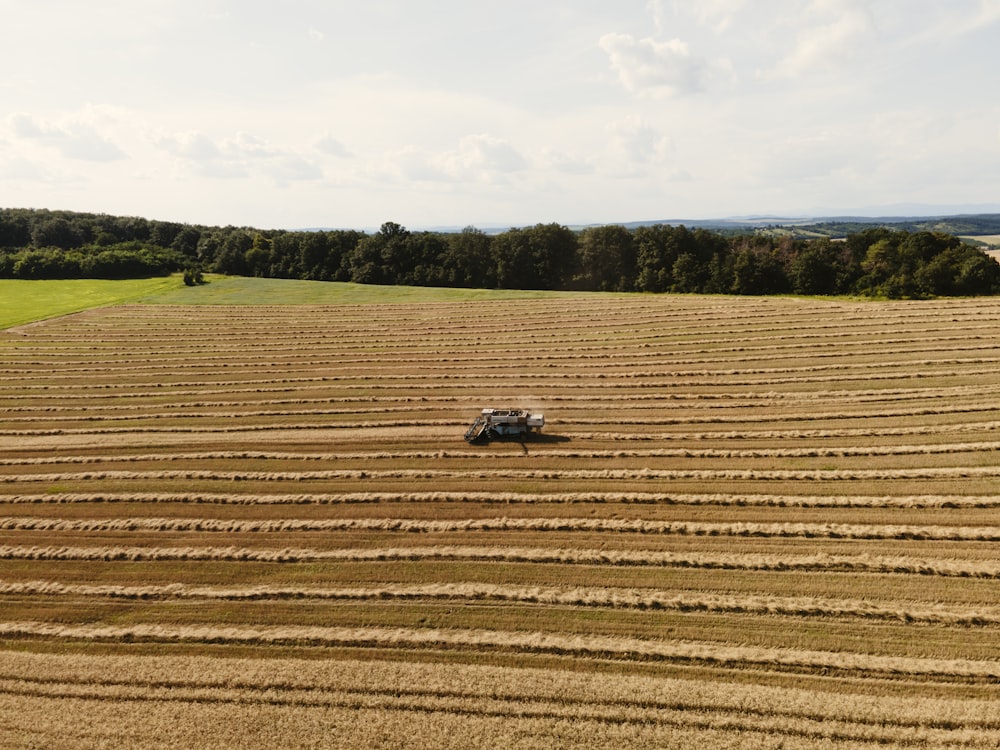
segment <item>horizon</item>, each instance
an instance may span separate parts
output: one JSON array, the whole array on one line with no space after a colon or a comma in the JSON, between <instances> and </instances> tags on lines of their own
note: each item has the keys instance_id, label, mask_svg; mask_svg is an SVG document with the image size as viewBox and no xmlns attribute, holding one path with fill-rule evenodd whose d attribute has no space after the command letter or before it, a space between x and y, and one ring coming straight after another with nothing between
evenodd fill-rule
<instances>
[{"instance_id":1,"label":"horizon","mask_svg":"<svg viewBox=\"0 0 1000 750\"><path fill-rule=\"evenodd\" d=\"M90 211L59 207L21 206L0 206L0 210L47 211L130 217L147 220L210 227L236 226L265 231L311 232L316 231L349 231L376 232L386 223L396 223L411 231L424 231L448 233L459 232L468 227L491 233L543 224L558 224L574 230L613 225L632 227L655 224L701 226L712 228L724 228L727 224L735 227L772 224L781 226L844 222L858 220L866 222L900 222L980 216L1000 216L1000 204L982 204L958 206L923 206L907 204L903 205L862 208L850 212L815 215L750 214L738 216L690 217L671 217L602 222L568 222L548 221L513 223L495 222L471 222L451 224L402 224L389 217L376 224L363 225L269 226L251 223L245 224L191 222L160 216L133 214L118 214L107 211Z\"/></svg>"}]
</instances>

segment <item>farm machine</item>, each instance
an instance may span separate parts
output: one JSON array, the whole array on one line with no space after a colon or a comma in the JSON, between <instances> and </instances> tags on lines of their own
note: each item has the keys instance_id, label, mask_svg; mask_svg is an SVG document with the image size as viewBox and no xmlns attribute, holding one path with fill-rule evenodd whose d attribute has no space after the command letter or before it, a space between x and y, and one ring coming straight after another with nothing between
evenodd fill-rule
<instances>
[{"instance_id":1,"label":"farm machine","mask_svg":"<svg viewBox=\"0 0 1000 750\"><path fill-rule=\"evenodd\" d=\"M532 414L525 410L517 409L504 409L484 408L481 413L470 426L465 434L466 441L470 443L482 442L507 437L523 438L533 431L540 431L544 425L544 414Z\"/></svg>"}]
</instances>

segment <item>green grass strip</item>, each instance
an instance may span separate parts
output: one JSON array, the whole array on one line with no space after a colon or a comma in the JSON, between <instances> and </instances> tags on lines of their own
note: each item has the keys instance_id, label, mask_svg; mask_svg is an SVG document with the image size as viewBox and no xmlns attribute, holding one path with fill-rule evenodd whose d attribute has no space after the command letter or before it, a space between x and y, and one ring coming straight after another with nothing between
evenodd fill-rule
<instances>
[{"instance_id":1,"label":"green grass strip","mask_svg":"<svg viewBox=\"0 0 1000 750\"><path fill-rule=\"evenodd\" d=\"M422 303L554 298L591 295L595 293L524 290L496 290L367 285L352 283L219 276L206 275L207 284L189 287L184 285L179 274L166 278L119 280L80 279L68 280L0 280L0 330L93 308L133 302L162 305L355 305L401 303Z\"/></svg>"},{"instance_id":2,"label":"green grass strip","mask_svg":"<svg viewBox=\"0 0 1000 750\"><path fill-rule=\"evenodd\" d=\"M2 329L94 308L135 301L153 295L183 288L183 281L179 275L167 277L121 280L91 279L35 280L0 279L0 329Z\"/></svg>"},{"instance_id":3,"label":"green grass strip","mask_svg":"<svg viewBox=\"0 0 1000 750\"><path fill-rule=\"evenodd\" d=\"M553 298L589 294L582 293L522 290L496 290L374 285L352 283L206 275L207 284L191 287L180 287L141 301L145 303L175 305L313 305L374 304Z\"/></svg>"}]
</instances>

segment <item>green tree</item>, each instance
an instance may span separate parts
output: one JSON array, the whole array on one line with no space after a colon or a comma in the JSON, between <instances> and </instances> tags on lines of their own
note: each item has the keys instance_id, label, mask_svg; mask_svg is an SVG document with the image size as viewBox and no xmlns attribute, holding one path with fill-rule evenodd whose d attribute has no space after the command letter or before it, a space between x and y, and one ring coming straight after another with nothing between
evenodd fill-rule
<instances>
[{"instance_id":1,"label":"green tree","mask_svg":"<svg viewBox=\"0 0 1000 750\"><path fill-rule=\"evenodd\" d=\"M493 250L491 237L475 227L467 226L461 232L447 235L447 247L442 258L443 271L445 282L450 286L466 288L492 288L496 286L496 268L493 262Z\"/></svg>"},{"instance_id":2,"label":"green tree","mask_svg":"<svg viewBox=\"0 0 1000 750\"><path fill-rule=\"evenodd\" d=\"M160 247L170 247L179 234L184 230L184 225L175 222L151 221L149 228L149 242Z\"/></svg>"},{"instance_id":3,"label":"green tree","mask_svg":"<svg viewBox=\"0 0 1000 750\"><path fill-rule=\"evenodd\" d=\"M243 229L228 227L215 256L214 269L217 273L246 276L250 274L250 269L247 264L247 253L253 247L254 239L249 232Z\"/></svg>"},{"instance_id":4,"label":"green tree","mask_svg":"<svg viewBox=\"0 0 1000 750\"><path fill-rule=\"evenodd\" d=\"M693 253L689 252L684 252L678 255L671 269L671 276L673 280L669 291L683 293L693 293L703 291L710 276L710 267Z\"/></svg>"},{"instance_id":5,"label":"green tree","mask_svg":"<svg viewBox=\"0 0 1000 750\"><path fill-rule=\"evenodd\" d=\"M529 288L548 289L567 289L578 267L578 244L577 235L565 226L554 223L536 225L527 230L532 259L532 270L538 285Z\"/></svg>"},{"instance_id":6,"label":"green tree","mask_svg":"<svg viewBox=\"0 0 1000 750\"><path fill-rule=\"evenodd\" d=\"M168 246L190 258L194 258L197 256L198 246L201 236L201 231L191 225L185 225L181 229L174 237Z\"/></svg>"},{"instance_id":7,"label":"green tree","mask_svg":"<svg viewBox=\"0 0 1000 750\"><path fill-rule=\"evenodd\" d=\"M980 250L970 247L966 247L957 259L957 272L954 282L954 289L956 294L967 295L993 295L1000 294L1000 264Z\"/></svg>"},{"instance_id":8,"label":"green tree","mask_svg":"<svg viewBox=\"0 0 1000 750\"><path fill-rule=\"evenodd\" d=\"M655 225L641 227L636 230L634 238L636 248L638 277L636 284L638 290L652 292L665 292L671 290L675 282L673 274L674 266L681 255L688 254L701 262L705 261L695 236L685 226ZM688 277L682 282L682 286L688 286L692 278ZM690 271L686 260L681 267Z\"/></svg>"},{"instance_id":9,"label":"green tree","mask_svg":"<svg viewBox=\"0 0 1000 750\"><path fill-rule=\"evenodd\" d=\"M769 238L755 238L743 239L734 249L733 266L733 282L731 290L734 294L753 295L760 295L782 293L789 291L789 283L780 257Z\"/></svg>"},{"instance_id":10,"label":"green tree","mask_svg":"<svg viewBox=\"0 0 1000 750\"><path fill-rule=\"evenodd\" d=\"M558 224L539 224L527 229L515 228L496 236L493 241L493 252L496 265L497 284L500 288L523 289L559 289L568 287L577 266L577 236L569 229Z\"/></svg>"},{"instance_id":11,"label":"green tree","mask_svg":"<svg viewBox=\"0 0 1000 750\"><path fill-rule=\"evenodd\" d=\"M586 290L624 292L634 290L636 277L636 253L632 233L624 227L619 225L604 226L587 228L579 235L579 270L574 279L573 286Z\"/></svg>"},{"instance_id":12,"label":"green tree","mask_svg":"<svg viewBox=\"0 0 1000 750\"><path fill-rule=\"evenodd\" d=\"M244 255L244 273L257 277L271 277L271 251L272 243L269 237L257 231L253 236L251 245Z\"/></svg>"},{"instance_id":13,"label":"green tree","mask_svg":"<svg viewBox=\"0 0 1000 750\"><path fill-rule=\"evenodd\" d=\"M807 242L792 258L789 265L789 279L796 294L818 295L834 294L838 292L838 282L841 277L840 266L841 254L827 238Z\"/></svg>"},{"instance_id":14,"label":"green tree","mask_svg":"<svg viewBox=\"0 0 1000 750\"><path fill-rule=\"evenodd\" d=\"M349 263L352 281L369 284L393 284L410 270L409 248L410 232L395 222L385 222L374 235L367 236L360 240L349 257Z\"/></svg>"},{"instance_id":15,"label":"green tree","mask_svg":"<svg viewBox=\"0 0 1000 750\"><path fill-rule=\"evenodd\" d=\"M13 211L0 209L0 248L23 248L31 242L31 233L27 216Z\"/></svg>"},{"instance_id":16,"label":"green tree","mask_svg":"<svg viewBox=\"0 0 1000 750\"><path fill-rule=\"evenodd\" d=\"M519 228L512 228L495 236L492 243L492 249L495 262L495 275L497 287L503 289L536 288L536 282L531 273L531 249L525 231Z\"/></svg>"},{"instance_id":17,"label":"green tree","mask_svg":"<svg viewBox=\"0 0 1000 750\"><path fill-rule=\"evenodd\" d=\"M31 230L31 237L32 243L36 248L55 247L65 250L81 246L85 241L83 234L78 227L65 218L61 217L52 217L36 223Z\"/></svg>"}]
</instances>

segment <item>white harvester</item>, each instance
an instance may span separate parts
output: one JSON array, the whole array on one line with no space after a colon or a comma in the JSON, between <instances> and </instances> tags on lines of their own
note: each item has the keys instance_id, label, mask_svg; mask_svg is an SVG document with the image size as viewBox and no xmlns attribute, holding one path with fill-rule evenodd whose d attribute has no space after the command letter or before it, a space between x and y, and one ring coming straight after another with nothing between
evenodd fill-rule
<instances>
[{"instance_id":1,"label":"white harvester","mask_svg":"<svg viewBox=\"0 0 1000 750\"><path fill-rule=\"evenodd\" d=\"M508 437L524 438L533 431L540 431L544 425L544 415L539 413L533 414L521 409L503 409L485 408L468 429L465 435L467 442L472 443Z\"/></svg>"}]
</instances>

